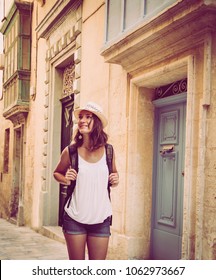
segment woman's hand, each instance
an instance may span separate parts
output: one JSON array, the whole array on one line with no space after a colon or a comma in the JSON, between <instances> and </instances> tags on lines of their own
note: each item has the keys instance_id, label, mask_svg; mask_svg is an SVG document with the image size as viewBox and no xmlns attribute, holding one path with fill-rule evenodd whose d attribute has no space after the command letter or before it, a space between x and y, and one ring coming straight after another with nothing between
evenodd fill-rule
<instances>
[{"instance_id":1,"label":"woman's hand","mask_svg":"<svg viewBox=\"0 0 216 280\"><path fill-rule=\"evenodd\" d=\"M71 168L71 166L70 166L67 171L65 175L65 178L67 182L67 185L70 185L71 181L75 181L77 178L77 174L76 170Z\"/></svg>"},{"instance_id":2,"label":"woman's hand","mask_svg":"<svg viewBox=\"0 0 216 280\"><path fill-rule=\"evenodd\" d=\"M111 183L112 187L117 186L119 183L119 176L117 172L115 173L111 173L109 176L109 182Z\"/></svg>"}]
</instances>

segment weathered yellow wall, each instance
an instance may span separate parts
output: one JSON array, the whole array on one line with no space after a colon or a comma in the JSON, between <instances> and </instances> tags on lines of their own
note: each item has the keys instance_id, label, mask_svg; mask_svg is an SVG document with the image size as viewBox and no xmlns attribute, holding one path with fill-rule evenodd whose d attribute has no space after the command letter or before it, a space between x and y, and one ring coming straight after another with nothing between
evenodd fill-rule
<instances>
[{"instance_id":1,"label":"weathered yellow wall","mask_svg":"<svg viewBox=\"0 0 216 280\"><path fill-rule=\"evenodd\" d=\"M9 121L5 121L5 120L1 114L0 117L0 129L1 133L0 150L0 154L1 158L0 163L0 217L6 218L7 219L9 215L10 211L10 202L11 190L12 178L11 174L12 170L12 158L11 156L13 152L13 144L12 146L13 138L13 127L11 122ZM4 154L4 149L5 141L4 136L5 138L5 131L6 129L10 129L10 136L9 157L9 172L4 174L3 170ZM0 112L4 111L3 110L3 100L0 100Z\"/></svg>"},{"instance_id":2,"label":"weathered yellow wall","mask_svg":"<svg viewBox=\"0 0 216 280\"><path fill-rule=\"evenodd\" d=\"M216 210L216 156L216 142L215 140L216 130L216 82L215 78L216 70L216 34L214 34L212 42L212 68L211 72L212 74L211 97L211 103L207 111L206 120L207 124L206 131L206 150L204 172L205 170L204 181L205 185L204 194L203 221L204 236L203 237L203 259L216 259L216 224L215 220Z\"/></svg>"},{"instance_id":3,"label":"weathered yellow wall","mask_svg":"<svg viewBox=\"0 0 216 280\"><path fill-rule=\"evenodd\" d=\"M38 23L40 23L50 11L55 5L56 4L60 1L59 0L47 1L48 0L45 1L45 5L43 5L39 2L43 2L42 0L40 1L34 1L34 4L37 5L38 9L37 11ZM39 3L36 3L37 2Z\"/></svg>"},{"instance_id":4,"label":"weathered yellow wall","mask_svg":"<svg viewBox=\"0 0 216 280\"><path fill-rule=\"evenodd\" d=\"M46 54L44 51L46 48L46 43L44 39L40 39L38 43L38 52L40 55L37 62L40 67L37 67L37 73L36 94L36 98L34 102L34 111L31 111L33 119L36 125L32 127L32 132L34 136L34 144L35 142L34 151L34 170L33 175L34 173L33 179L34 179L33 183L34 189L32 194L34 199L32 205L33 209L31 222L33 227L42 225L41 215L42 207L40 199L40 193L43 188L41 178L42 166L43 168L42 162L43 146L44 136L43 132L44 126L45 113L43 109L44 108L45 96L44 91L45 93L45 84L44 82L46 74L46 67L45 60ZM38 117L34 120L34 115Z\"/></svg>"},{"instance_id":5,"label":"weathered yellow wall","mask_svg":"<svg viewBox=\"0 0 216 280\"><path fill-rule=\"evenodd\" d=\"M103 62L103 58L100 54L100 49L103 44L104 28L104 18L105 8L104 1L95 1L92 0L83 2L82 27L82 58L81 79L81 103L86 103L90 99L97 100L103 106L106 113L108 109L107 102L108 88L109 66Z\"/></svg>"}]
</instances>

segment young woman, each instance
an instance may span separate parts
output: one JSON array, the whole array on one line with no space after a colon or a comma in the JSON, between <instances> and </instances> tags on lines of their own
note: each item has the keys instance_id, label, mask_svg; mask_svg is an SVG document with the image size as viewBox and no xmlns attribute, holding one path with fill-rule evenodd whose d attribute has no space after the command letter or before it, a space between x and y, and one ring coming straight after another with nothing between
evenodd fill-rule
<instances>
[{"instance_id":1,"label":"young woman","mask_svg":"<svg viewBox=\"0 0 216 280\"><path fill-rule=\"evenodd\" d=\"M107 187L109 182L112 187L117 186L119 182L119 178L115 163L115 158L113 152L112 173L109 174L106 158L105 146L107 143L108 138L103 129L107 125L107 121L100 107L95 103L89 102L85 107L74 111L74 115L78 122L78 130L74 139L78 154L78 172L71 168L70 156L68 146L63 150L58 164L54 172L55 179L62 184L70 185L72 181L77 181L71 199L66 203L63 221L63 230L66 241L69 257L72 260L81 260L85 259L85 249L87 244L88 252L88 258L92 260L102 260L106 258L110 233L110 223L112 214L112 210Z\"/></svg>"}]
</instances>

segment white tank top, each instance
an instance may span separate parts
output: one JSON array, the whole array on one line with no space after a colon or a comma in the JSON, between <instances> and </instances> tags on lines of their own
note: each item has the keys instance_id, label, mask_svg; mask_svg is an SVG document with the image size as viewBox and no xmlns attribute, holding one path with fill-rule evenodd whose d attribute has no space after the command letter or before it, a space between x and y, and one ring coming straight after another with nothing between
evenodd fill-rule
<instances>
[{"instance_id":1,"label":"white tank top","mask_svg":"<svg viewBox=\"0 0 216 280\"><path fill-rule=\"evenodd\" d=\"M68 208L66 203L65 210L70 217L77 221L81 223L88 224L93 224L102 223L107 217L112 215L112 210L107 188L108 184L108 179L109 175L108 168L106 161L106 154L104 150L104 154L100 160L95 163L90 163L86 161L80 156L78 156L78 167L79 169L77 177L76 184L69 207Z\"/></svg>"}]
</instances>

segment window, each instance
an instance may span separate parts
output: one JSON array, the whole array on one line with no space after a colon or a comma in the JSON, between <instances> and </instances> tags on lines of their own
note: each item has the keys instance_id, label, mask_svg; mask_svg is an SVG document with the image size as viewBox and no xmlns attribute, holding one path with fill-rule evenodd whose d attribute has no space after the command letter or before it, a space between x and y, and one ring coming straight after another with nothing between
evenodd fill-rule
<instances>
[{"instance_id":1,"label":"window","mask_svg":"<svg viewBox=\"0 0 216 280\"><path fill-rule=\"evenodd\" d=\"M107 10L106 11L106 42L110 41L120 35L127 31L132 27L141 21L146 20L154 16L168 6L172 4L178 0L107 0L106 3Z\"/></svg>"},{"instance_id":2,"label":"window","mask_svg":"<svg viewBox=\"0 0 216 280\"><path fill-rule=\"evenodd\" d=\"M8 173L9 169L9 145L10 133L10 129L6 129L5 131L5 135L4 150L4 158L3 171L4 173Z\"/></svg>"}]
</instances>

